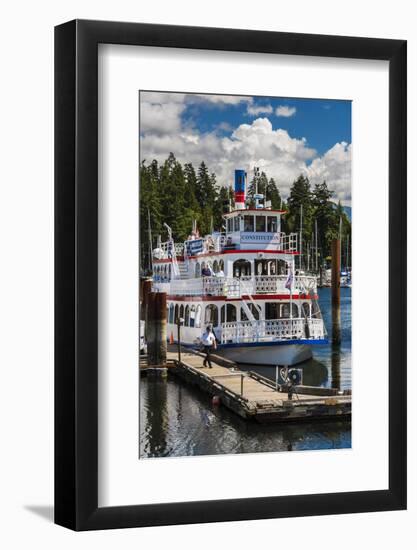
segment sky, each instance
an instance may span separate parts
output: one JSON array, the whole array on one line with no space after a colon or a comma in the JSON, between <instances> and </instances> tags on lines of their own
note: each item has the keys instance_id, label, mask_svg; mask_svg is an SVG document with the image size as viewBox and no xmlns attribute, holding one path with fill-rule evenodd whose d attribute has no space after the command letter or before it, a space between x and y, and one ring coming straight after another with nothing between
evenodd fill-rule
<instances>
[{"instance_id":1,"label":"sky","mask_svg":"<svg viewBox=\"0 0 417 550\"><path fill-rule=\"evenodd\" d=\"M140 91L140 158L147 163L155 159L163 163L171 151L181 163L192 162L195 168L204 160L210 171L216 173L218 185L233 186L234 170L239 168L247 170L249 182L255 166L275 179L283 197L287 198L292 182L301 174L307 176L313 186L325 180L334 194L333 200L342 202L346 206L351 206L351 102L342 100L286 98L282 97L258 97L223 95L210 95L164 92Z\"/></svg>"}]
</instances>

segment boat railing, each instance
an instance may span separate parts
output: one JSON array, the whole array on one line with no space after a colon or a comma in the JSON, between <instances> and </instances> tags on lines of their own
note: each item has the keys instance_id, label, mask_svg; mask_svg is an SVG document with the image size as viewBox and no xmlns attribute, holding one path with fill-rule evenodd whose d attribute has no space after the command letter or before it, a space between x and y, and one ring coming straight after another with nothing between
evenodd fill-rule
<instances>
[{"instance_id":1,"label":"boat railing","mask_svg":"<svg viewBox=\"0 0 417 550\"><path fill-rule=\"evenodd\" d=\"M296 233L290 233L288 234L284 233L280 233L280 237L279 248L284 251L289 252L296 252L298 248L298 234Z\"/></svg>"},{"instance_id":2,"label":"boat railing","mask_svg":"<svg viewBox=\"0 0 417 550\"><path fill-rule=\"evenodd\" d=\"M253 277L249 276L235 277L213 276L181 280L173 280L171 283L171 290L173 294L185 295L212 296L224 296L228 298L240 298L244 296L258 294L289 294L289 290L286 286L287 276L283 275L273 276L266 276L262 275ZM307 294L311 293L316 295L317 289L317 282L315 278L310 276L294 276L292 292Z\"/></svg>"},{"instance_id":3,"label":"boat railing","mask_svg":"<svg viewBox=\"0 0 417 550\"><path fill-rule=\"evenodd\" d=\"M249 279L252 279L253 288L252 289L252 294L277 294L288 291L286 284L288 279L287 275L260 275ZM294 276L292 290L307 294L311 292L315 294L317 291L317 282L315 277L301 275L303 276ZM246 280L247 276L242 278Z\"/></svg>"},{"instance_id":4,"label":"boat railing","mask_svg":"<svg viewBox=\"0 0 417 550\"><path fill-rule=\"evenodd\" d=\"M268 342L276 340L313 339L322 339L325 337L324 330L324 325L322 319L287 318L285 319L246 321L226 322L221 324L221 331L220 340L221 344L234 343Z\"/></svg>"},{"instance_id":5,"label":"boat railing","mask_svg":"<svg viewBox=\"0 0 417 550\"><path fill-rule=\"evenodd\" d=\"M167 241L160 244L159 248L155 249L154 252L155 256L159 259L165 259L172 258L173 254L172 252L175 252L174 256L176 257L184 255L184 243L174 243L171 241Z\"/></svg>"}]
</instances>

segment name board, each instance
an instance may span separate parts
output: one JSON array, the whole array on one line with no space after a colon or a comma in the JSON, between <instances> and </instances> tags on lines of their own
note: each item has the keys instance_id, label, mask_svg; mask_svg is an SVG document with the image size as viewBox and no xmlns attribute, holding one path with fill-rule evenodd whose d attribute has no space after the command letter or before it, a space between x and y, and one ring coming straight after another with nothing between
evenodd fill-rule
<instances>
[{"instance_id":1,"label":"name board","mask_svg":"<svg viewBox=\"0 0 417 550\"><path fill-rule=\"evenodd\" d=\"M252 233L244 232L246 233L241 233L240 238L240 242L253 243L267 243L280 244L280 233L262 233L250 232Z\"/></svg>"},{"instance_id":2,"label":"name board","mask_svg":"<svg viewBox=\"0 0 417 550\"><path fill-rule=\"evenodd\" d=\"M189 256L193 256L203 251L203 239L198 239L194 240L190 240L185 242L187 253Z\"/></svg>"}]
</instances>

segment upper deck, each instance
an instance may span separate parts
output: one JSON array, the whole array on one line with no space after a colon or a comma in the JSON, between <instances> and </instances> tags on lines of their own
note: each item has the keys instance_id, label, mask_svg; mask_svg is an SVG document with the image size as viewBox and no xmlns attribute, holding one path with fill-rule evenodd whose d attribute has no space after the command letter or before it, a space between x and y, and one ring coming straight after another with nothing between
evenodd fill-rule
<instances>
[{"instance_id":1,"label":"upper deck","mask_svg":"<svg viewBox=\"0 0 417 550\"><path fill-rule=\"evenodd\" d=\"M288 252L297 252L297 233L284 234L281 230L281 216L286 211L263 209L240 209L229 213L224 216L226 224L226 247L231 247L242 250L268 250Z\"/></svg>"},{"instance_id":2,"label":"upper deck","mask_svg":"<svg viewBox=\"0 0 417 550\"><path fill-rule=\"evenodd\" d=\"M236 210L224 215L226 232L216 232L201 238L191 238L182 243L174 243L170 241L161 244L159 248L154 251L154 259L159 260L168 260L174 258L191 258L206 254L216 254L229 253L235 251L263 251L287 254L297 254L298 248L298 233L284 234L281 230L281 215L283 211L263 209L246 209L244 210Z\"/></svg>"}]
</instances>

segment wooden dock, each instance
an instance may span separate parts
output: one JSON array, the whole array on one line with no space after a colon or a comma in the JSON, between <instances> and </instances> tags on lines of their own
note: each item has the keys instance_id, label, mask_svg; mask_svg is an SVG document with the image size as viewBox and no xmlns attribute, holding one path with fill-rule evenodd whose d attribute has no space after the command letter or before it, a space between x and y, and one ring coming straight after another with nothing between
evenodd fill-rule
<instances>
[{"instance_id":1,"label":"wooden dock","mask_svg":"<svg viewBox=\"0 0 417 550\"><path fill-rule=\"evenodd\" d=\"M198 386L201 390L214 397L222 404L243 418L255 420L259 422L277 422L324 419L329 420L333 419L348 418L351 414L351 392L346 390L341 392L335 389L304 386L297 386L291 396L285 386L275 387L275 382L252 371L248 372L242 371L232 362L225 359L216 357L212 358L213 369L203 367L203 358L201 354L183 350L179 362L177 353L170 351L168 355L165 373L171 373L192 385Z\"/></svg>"}]
</instances>

